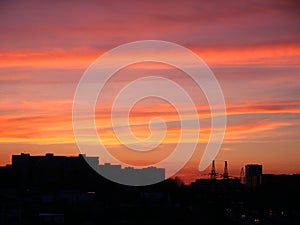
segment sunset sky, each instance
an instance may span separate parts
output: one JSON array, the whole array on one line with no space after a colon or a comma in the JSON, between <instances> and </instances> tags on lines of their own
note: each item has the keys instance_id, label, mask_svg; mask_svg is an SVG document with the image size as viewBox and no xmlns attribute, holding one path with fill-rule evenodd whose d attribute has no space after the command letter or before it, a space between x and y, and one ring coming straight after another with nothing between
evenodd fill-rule
<instances>
[{"instance_id":1,"label":"sunset sky","mask_svg":"<svg viewBox=\"0 0 300 225\"><path fill-rule=\"evenodd\" d=\"M11 154L29 153L33 155L51 152L57 155L79 155L72 128L72 107L75 90L81 77L90 64L105 52L124 43L141 40L162 40L177 43L191 50L204 60L215 74L223 91L227 109L227 129L222 147L216 159L216 171L222 174L224 161L228 160L230 176L239 176L240 169L247 163L262 163L264 173L300 173L300 2L296 0L289 0L223 1L170 1L58 1L11 1L5 0L0 3L0 165L11 163ZM188 89L193 90L193 85L185 76L183 72L169 66L150 63L130 67L118 72L103 100L97 103L96 112L96 122L99 134L103 142L115 156L135 165L146 165L164 157L171 153L179 137L178 115L171 105L157 99L149 99L136 106L131 113L132 129L138 137L145 138L149 135L148 124L150 118L159 115L169 123L165 141L157 149L144 155L135 153L123 147L117 142L111 129L109 108L114 94L127 83L141 74L162 76L173 80ZM199 145L191 160L178 174L187 182L205 175L209 171L198 172L198 165L207 141L210 130L209 123L210 115L209 108L201 91L192 92L192 97L197 105L201 126Z\"/></svg>"}]
</instances>

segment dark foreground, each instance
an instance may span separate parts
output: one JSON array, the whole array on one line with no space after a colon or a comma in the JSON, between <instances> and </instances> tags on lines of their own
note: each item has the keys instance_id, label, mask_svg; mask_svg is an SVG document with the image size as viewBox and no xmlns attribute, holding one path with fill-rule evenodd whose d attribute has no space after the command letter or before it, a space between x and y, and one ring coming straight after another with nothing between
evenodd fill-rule
<instances>
[{"instance_id":1,"label":"dark foreground","mask_svg":"<svg viewBox=\"0 0 300 225\"><path fill-rule=\"evenodd\" d=\"M170 179L154 185L141 187L133 187L116 184L108 181L100 176L84 164L80 164L76 167L65 165L53 165L42 163L40 160L34 163L27 164L15 164L0 168L0 225L52 225L56 224L77 225L111 224L142 225L170 224L174 225L193 224L202 225L221 224L236 225L245 224L288 225L300 225L300 175L263 175L261 184L254 187L247 187L237 179L207 180L199 180L189 185L184 185L177 179Z\"/></svg>"}]
</instances>

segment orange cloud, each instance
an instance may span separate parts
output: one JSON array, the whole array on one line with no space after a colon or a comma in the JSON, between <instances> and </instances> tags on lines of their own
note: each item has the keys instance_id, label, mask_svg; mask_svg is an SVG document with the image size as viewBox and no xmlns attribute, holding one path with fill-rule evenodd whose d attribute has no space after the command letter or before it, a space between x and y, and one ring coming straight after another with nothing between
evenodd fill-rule
<instances>
[{"instance_id":1,"label":"orange cloud","mask_svg":"<svg viewBox=\"0 0 300 225\"><path fill-rule=\"evenodd\" d=\"M53 49L49 50L35 50L13 51L0 52L0 67L26 67L24 66L33 67L38 67L57 68L61 67L65 68L70 67L79 67L83 68L87 66L95 60L98 56L102 54L101 52L96 52L95 50L83 49L68 50L60 49Z\"/></svg>"},{"instance_id":2,"label":"orange cloud","mask_svg":"<svg viewBox=\"0 0 300 225\"><path fill-rule=\"evenodd\" d=\"M72 104L72 100L63 100L59 101L26 101L19 104L1 104L10 112L17 111L17 114L9 113L0 117L0 131L1 135L0 142L17 142L50 144L59 143L74 143L71 112ZM250 137L255 137L269 130L275 130L281 127L296 125L291 122L283 120L279 121L261 119L245 120L236 124L231 122L231 116L262 114L300 114L300 108L298 102L273 102L268 104L258 103L251 103L239 105L232 105L228 107L227 111L229 118L229 123L227 128L225 142L234 142L248 139ZM159 116L163 118L167 124L169 124L165 143L177 143L180 130L179 118L177 112L167 104L161 104L158 112L151 107L136 107L134 113L131 114L130 122L133 132L137 134L141 138L146 138L149 134L148 124L149 120L155 116ZM105 144L110 145L120 145L115 137L111 125L110 114L109 107L97 108L96 123L99 129L100 135ZM208 121L201 125L200 136L200 142L204 143L208 140L208 136L210 132L210 127ZM200 120L206 120L210 118L210 112L202 107L198 113ZM189 118L189 112L187 109L185 118ZM190 132L196 132L192 126ZM23 109L24 114L20 113ZM190 140L183 140L188 142ZM153 130L159 132L159 130Z\"/></svg>"},{"instance_id":3,"label":"orange cloud","mask_svg":"<svg viewBox=\"0 0 300 225\"><path fill-rule=\"evenodd\" d=\"M292 65L296 66L299 64L300 56L300 44L277 44L275 45L269 45L247 46L243 48L213 48L192 46L191 50L195 52L207 63L212 66L223 65L250 65L252 64L257 65L280 66L285 65L292 66ZM97 58L105 52L88 48L84 48L82 49L67 49L34 50L12 51L2 51L0 54L0 67L23 67L25 66L57 68L62 67L66 68L71 67L76 67L85 68ZM162 65L154 65L159 69L164 68ZM132 68L140 68L138 65Z\"/></svg>"}]
</instances>

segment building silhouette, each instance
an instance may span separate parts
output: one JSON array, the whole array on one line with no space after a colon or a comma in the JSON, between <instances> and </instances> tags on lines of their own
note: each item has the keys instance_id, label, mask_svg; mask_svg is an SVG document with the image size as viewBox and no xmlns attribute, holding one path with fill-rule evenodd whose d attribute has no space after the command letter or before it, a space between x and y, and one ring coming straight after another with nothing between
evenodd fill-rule
<instances>
[{"instance_id":1,"label":"building silhouette","mask_svg":"<svg viewBox=\"0 0 300 225\"><path fill-rule=\"evenodd\" d=\"M124 184L133 184L146 185L150 183L157 183L161 181L165 180L165 169L161 168L157 168L152 166L150 167L137 169L132 167L128 167L122 168L121 165L113 165L109 163L106 163L102 165L99 165L99 170L100 174L101 174L108 178L113 178L120 182Z\"/></svg>"},{"instance_id":2,"label":"building silhouette","mask_svg":"<svg viewBox=\"0 0 300 225\"><path fill-rule=\"evenodd\" d=\"M21 155L12 155L12 164L0 169L0 177L1 175L1 170L5 171L2 174L3 179L8 178L9 182L7 182L26 186L35 185L63 187L66 186L87 187L91 187L102 180L106 178L116 178L124 184L136 183L140 185L151 183L156 183L165 180L165 169L161 168L151 167L137 169L132 167L128 167L122 168L121 165L114 165L107 163L99 165L99 157L92 157L80 154L77 156L55 156L54 154L48 153L44 156L32 156L29 154L22 153ZM102 174L105 178L102 177L98 174Z\"/></svg>"},{"instance_id":3,"label":"building silhouette","mask_svg":"<svg viewBox=\"0 0 300 225\"><path fill-rule=\"evenodd\" d=\"M84 155L72 156L55 156L49 152L44 156L31 156L30 154L26 154L22 153L21 155L12 155L12 163L10 167L10 173L14 173L14 181L23 186L33 186L37 185L45 187L52 187L83 186L90 187L96 179L97 175L92 169L86 162L87 159L92 164L98 165L99 162L98 157L88 157Z\"/></svg>"},{"instance_id":4,"label":"building silhouette","mask_svg":"<svg viewBox=\"0 0 300 225\"><path fill-rule=\"evenodd\" d=\"M245 167L246 174L245 175L245 181L246 187L253 188L261 185L262 181L262 165L256 164L247 164Z\"/></svg>"}]
</instances>

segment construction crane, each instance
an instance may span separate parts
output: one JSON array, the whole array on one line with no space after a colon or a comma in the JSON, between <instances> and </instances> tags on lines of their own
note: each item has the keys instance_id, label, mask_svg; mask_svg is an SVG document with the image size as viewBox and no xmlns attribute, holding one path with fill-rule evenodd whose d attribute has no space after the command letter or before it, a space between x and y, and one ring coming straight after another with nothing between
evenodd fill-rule
<instances>
[{"instance_id":1,"label":"construction crane","mask_svg":"<svg viewBox=\"0 0 300 225\"><path fill-rule=\"evenodd\" d=\"M228 165L226 160L225 163L223 176L223 179L228 179L229 178L228 169Z\"/></svg>"},{"instance_id":2,"label":"construction crane","mask_svg":"<svg viewBox=\"0 0 300 225\"><path fill-rule=\"evenodd\" d=\"M215 160L213 160L211 165L211 169L209 173L203 174L200 175L203 177L210 176L210 179L213 180L223 178L224 180L227 179L239 179L242 183L244 180L243 175L239 176L241 177L230 176L229 174L228 165L228 161L224 161L224 169L223 173L217 173L217 171L215 165Z\"/></svg>"},{"instance_id":3,"label":"construction crane","mask_svg":"<svg viewBox=\"0 0 300 225\"><path fill-rule=\"evenodd\" d=\"M216 177L222 177L223 179L227 179L229 178L228 169L228 164L226 160L225 163L224 170L223 174L220 174L216 172L215 166L215 162L213 159L212 163L211 172L209 173L210 177L210 179L214 180L218 178Z\"/></svg>"},{"instance_id":4,"label":"construction crane","mask_svg":"<svg viewBox=\"0 0 300 225\"><path fill-rule=\"evenodd\" d=\"M217 173L216 171L215 164L215 160L213 160L212 163L211 169L210 173L209 173L205 175L209 175L212 180L220 178L227 179L240 179L242 182L242 179L238 177L230 176L229 174L228 165L228 161L225 161L224 164L224 170L222 174L221 173Z\"/></svg>"},{"instance_id":5,"label":"construction crane","mask_svg":"<svg viewBox=\"0 0 300 225\"><path fill-rule=\"evenodd\" d=\"M209 174L212 180L215 180L217 175L216 172L215 167L215 163L213 159L212 164L212 166L210 174Z\"/></svg>"}]
</instances>

